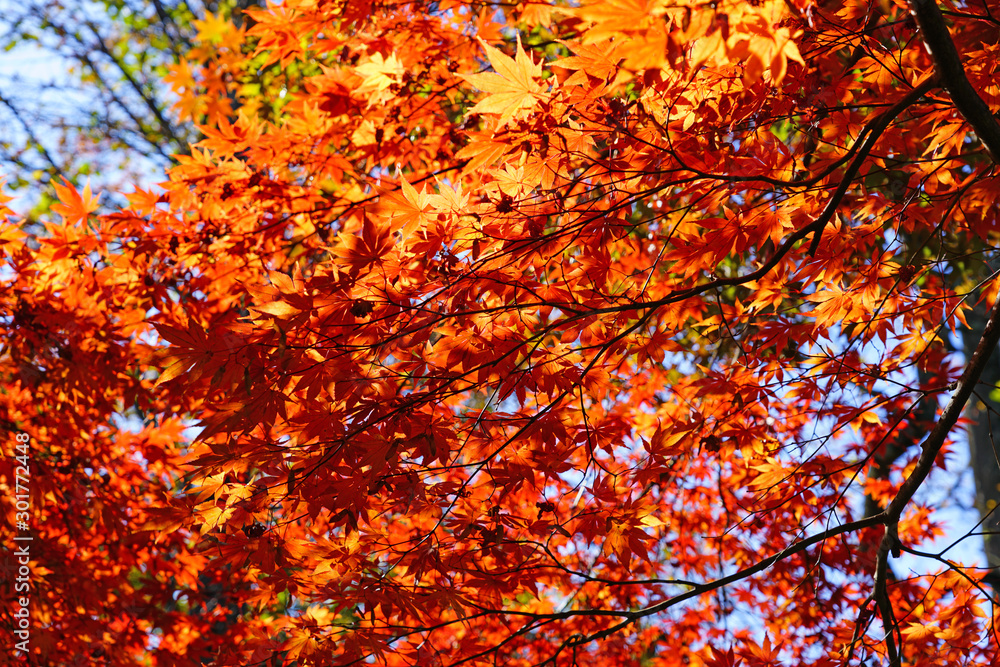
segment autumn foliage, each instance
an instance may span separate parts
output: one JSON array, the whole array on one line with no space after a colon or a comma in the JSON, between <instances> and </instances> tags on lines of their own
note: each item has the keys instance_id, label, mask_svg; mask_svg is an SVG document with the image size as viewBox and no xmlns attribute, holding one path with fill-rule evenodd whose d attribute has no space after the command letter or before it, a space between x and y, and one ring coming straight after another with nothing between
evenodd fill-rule
<instances>
[{"instance_id":1,"label":"autumn foliage","mask_svg":"<svg viewBox=\"0 0 1000 667\"><path fill-rule=\"evenodd\" d=\"M6 432L31 434L35 515L33 664L186 665L735 665L988 664L997 658L994 595L982 571L923 545L943 532L933 481L949 463L960 416L1000 330L991 318L979 350L955 355L949 337L977 301L997 302L999 287L987 262L998 237L1000 2L750 0L498 4L285 0L237 27L209 15L188 57L169 76L180 116L197 121L204 135L155 188L134 190L127 209L97 216L98 195L65 182L44 232L12 223L3 228L3 385L0 420ZM892 567L903 551L919 557L920 574Z\"/></svg>"}]
</instances>

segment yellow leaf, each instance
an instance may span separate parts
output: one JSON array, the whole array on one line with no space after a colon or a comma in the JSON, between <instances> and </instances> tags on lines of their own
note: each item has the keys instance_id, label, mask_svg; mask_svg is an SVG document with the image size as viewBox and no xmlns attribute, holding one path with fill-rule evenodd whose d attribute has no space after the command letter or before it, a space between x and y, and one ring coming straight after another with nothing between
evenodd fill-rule
<instances>
[{"instance_id":1,"label":"yellow leaf","mask_svg":"<svg viewBox=\"0 0 1000 667\"><path fill-rule=\"evenodd\" d=\"M362 77L363 81L356 92L369 94L369 106L389 98L391 96L384 93L394 84L399 83L405 71L404 65L391 53L388 59L384 58L381 53L376 52L365 62L355 67L355 72Z\"/></svg>"},{"instance_id":2,"label":"yellow leaf","mask_svg":"<svg viewBox=\"0 0 1000 667\"><path fill-rule=\"evenodd\" d=\"M500 114L501 125L513 118L515 114L526 112L534 108L545 92L545 86L534 79L542 74L541 64L535 64L524 51L518 38L516 55L513 59L479 39L495 72L463 75L463 78L480 90L489 94L472 108L470 113L490 114Z\"/></svg>"},{"instance_id":3,"label":"yellow leaf","mask_svg":"<svg viewBox=\"0 0 1000 667\"><path fill-rule=\"evenodd\" d=\"M234 29L234 25L221 15L215 15L207 12L205 20L194 20L193 23L198 32L196 38L198 42L219 43L226 34Z\"/></svg>"},{"instance_id":4,"label":"yellow leaf","mask_svg":"<svg viewBox=\"0 0 1000 667\"><path fill-rule=\"evenodd\" d=\"M223 508L216 506L212 506L200 512L200 515L204 522L201 527L200 532L203 535L212 530L225 524L234 513L236 509L235 507L229 507Z\"/></svg>"},{"instance_id":5,"label":"yellow leaf","mask_svg":"<svg viewBox=\"0 0 1000 667\"><path fill-rule=\"evenodd\" d=\"M263 313L272 315L281 319L286 319L302 312L288 303L283 301L275 301L259 306L255 306L254 309Z\"/></svg>"}]
</instances>

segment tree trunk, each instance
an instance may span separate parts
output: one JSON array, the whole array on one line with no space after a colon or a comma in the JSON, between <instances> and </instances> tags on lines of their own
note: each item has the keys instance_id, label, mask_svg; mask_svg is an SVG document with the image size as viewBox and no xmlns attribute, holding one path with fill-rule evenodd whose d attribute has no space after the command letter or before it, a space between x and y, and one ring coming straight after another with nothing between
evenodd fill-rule
<instances>
[{"instance_id":1,"label":"tree trunk","mask_svg":"<svg viewBox=\"0 0 1000 667\"><path fill-rule=\"evenodd\" d=\"M995 424L1000 426L1000 404L991 394L1000 384L1000 355L994 354L983 372L977 391L967 408L967 415L973 423L968 428L970 460L976 486L975 501L983 521L980 528L984 533L984 546L988 565L993 569L992 578L1000 579L1000 534L990 534L996 531L1000 532L1000 511L995 511L1000 499L1000 464L992 431ZM986 322L988 304L980 303L966 315L970 328L962 330L963 348L967 351L975 348Z\"/></svg>"}]
</instances>

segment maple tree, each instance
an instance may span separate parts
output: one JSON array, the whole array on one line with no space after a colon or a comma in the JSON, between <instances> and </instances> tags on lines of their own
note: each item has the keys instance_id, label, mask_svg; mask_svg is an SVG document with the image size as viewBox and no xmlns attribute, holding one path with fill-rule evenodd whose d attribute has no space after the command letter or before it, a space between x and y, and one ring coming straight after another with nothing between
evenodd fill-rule
<instances>
[{"instance_id":1,"label":"maple tree","mask_svg":"<svg viewBox=\"0 0 1000 667\"><path fill-rule=\"evenodd\" d=\"M930 487L947 465L962 414L999 339L997 284L987 264L996 235L999 3L824 1L518 3L323 3L294 0L249 13L253 25L218 23L169 76L185 118L198 118L203 136L156 190L136 189L124 210L97 217L95 193L64 184L45 236L4 229L7 272L4 421L65 458L38 476L41 536L66 552L40 561L36 616L60 640L35 645L39 658L54 664L99 641L122 649L94 655L110 664L540 664L705 665L986 664L996 659L995 598L982 570L922 545L944 531ZM951 353L948 340L978 300L990 305L967 359ZM83 465L103 482L74 504L60 493ZM896 572L891 563L905 551L932 574ZM112 423L116 415L137 415L145 426L138 435ZM270 96L248 83L266 69ZM64 515L87 511L85 534ZM71 443L81 442L90 462L73 461Z\"/></svg>"}]
</instances>

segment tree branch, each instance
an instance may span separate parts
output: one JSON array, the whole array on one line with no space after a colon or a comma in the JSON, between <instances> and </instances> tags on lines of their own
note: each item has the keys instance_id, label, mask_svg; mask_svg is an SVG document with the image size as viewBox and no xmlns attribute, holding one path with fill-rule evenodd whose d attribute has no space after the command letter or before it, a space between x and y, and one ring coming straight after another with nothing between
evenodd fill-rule
<instances>
[{"instance_id":1,"label":"tree branch","mask_svg":"<svg viewBox=\"0 0 1000 667\"><path fill-rule=\"evenodd\" d=\"M967 78L961 59L945 23L944 18L935 0L910 0L909 4L926 46L933 60L940 81L951 97L957 109L973 129L986 148L994 162L1000 162L1000 126L989 107L973 87Z\"/></svg>"},{"instance_id":2,"label":"tree branch","mask_svg":"<svg viewBox=\"0 0 1000 667\"><path fill-rule=\"evenodd\" d=\"M690 590L646 608L621 614L626 616L625 620L603 630L578 638L571 645L579 646L610 636L644 617L656 614L687 600L740 581L769 568L776 563L815 545L842 534L856 531L871 526L877 525L885 522L887 516L883 513L831 528L791 545L780 552L729 575L713 581L693 586Z\"/></svg>"}]
</instances>

